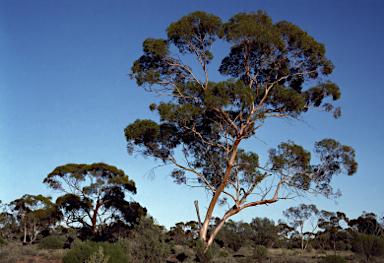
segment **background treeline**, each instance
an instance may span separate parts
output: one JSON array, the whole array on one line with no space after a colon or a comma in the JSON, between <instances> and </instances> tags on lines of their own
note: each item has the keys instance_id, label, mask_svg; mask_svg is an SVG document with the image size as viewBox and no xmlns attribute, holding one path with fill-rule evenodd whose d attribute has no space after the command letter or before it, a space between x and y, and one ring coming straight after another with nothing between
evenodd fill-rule
<instances>
[{"instance_id":1,"label":"background treeline","mask_svg":"<svg viewBox=\"0 0 384 263\"><path fill-rule=\"evenodd\" d=\"M279 249L311 251L318 251L332 256L340 254L344 251L352 251L360 255L359 260L378 260L384 254L384 218L373 213L364 212L357 218L351 219L341 212L320 211L313 205L301 205L287 209L283 213L282 219L277 222L270 219L257 217L248 222L228 220L223 227L208 250L198 239L199 224L195 221L181 222L167 230L147 214L147 210L134 201L126 205L127 211L119 212L111 222L99 225L96 232L92 232L92 225L88 224L85 219L78 218L76 227L68 227L68 218L85 208L78 207L68 214L68 208L59 203L62 198L58 198L56 204L52 202L50 197L25 195L7 204L1 204L0 229L2 252L0 259L4 262L13 258L5 252L7 245L17 243L34 244L43 249L66 249L61 258L64 262L164 262L168 259L174 262L252 262L268 258L268 250ZM231 257L242 249L252 250L253 254L248 257ZM210 229L220 222L220 218L212 218Z\"/></svg>"}]
</instances>

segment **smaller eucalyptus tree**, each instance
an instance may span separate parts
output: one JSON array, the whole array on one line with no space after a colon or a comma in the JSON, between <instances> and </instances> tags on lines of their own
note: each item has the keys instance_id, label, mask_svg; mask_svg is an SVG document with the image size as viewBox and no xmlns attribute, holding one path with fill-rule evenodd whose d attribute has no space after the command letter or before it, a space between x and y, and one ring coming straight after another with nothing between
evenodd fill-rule
<instances>
[{"instance_id":1,"label":"smaller eucalyptus tree","mask_svg":"<svg viewBox=\"0 0 384 263\"><path fill-rule=\"evenodd\" d=\"M296 207L292 207L284 211L283 210L283 214L287 219L289 225L296 229L298 227L300 228L301 246L302 251L307 248L309 242L311 237L314 233L318 226L320 217L320 213L318 209L317 209L315 205L310 205L302 204ZM304 222L309 221L311 226L311 230L308 235L305 241L304 234L305 236L304 229Z\"/></svg>"},{"instance_id":2,"label":"smaller eucalyptus tree","mask_svg":"<svg viewBox=\"0 0 384 263\"><path fill-rule=\"evenodd\" d=\"M38 234L43 230L48 230L50 226L54 225L62 219L62 213L58 209L56 205L51 201L52 197L45 197L41 195L30 195L26 194L22 198L14 200L10 204L10 208L15 214L23 231L23 243L27 243L27 235L30 243L34 242L37 238Z\"/></svg>"}]
</instances>

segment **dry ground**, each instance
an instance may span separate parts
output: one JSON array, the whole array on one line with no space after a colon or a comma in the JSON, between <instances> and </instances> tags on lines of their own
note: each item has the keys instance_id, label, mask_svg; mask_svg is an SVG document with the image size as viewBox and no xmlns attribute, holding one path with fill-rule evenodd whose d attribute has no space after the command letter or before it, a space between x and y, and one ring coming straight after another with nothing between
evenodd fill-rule
<instances>
[{"instance_id":1,"label":"dry ground","mask_svg":"<svg viewBox=\"0 0 384 263\"><path fill-rule=\"evenodd\" d=\"M14 243L7 246L2 246L0 249L0 263L35 263L39 262L44 263L61 263L61 257L67 252L64 249L56 250L38 249L37 245L28 245L24 246L20 243Z\"/></svg>"},{"instance_id":2,"label":"dry ground","mask_svg":"<svg viewBox=\"0 0 384 263\"><path fill-rule=\"evenodd\" d=\"M54 250L38 249L37 245L30 245L24 246L19 243L15 243L0 248L0 262L3 263L61 263L61 257L68 251L64 249ZM302 251L299 249L290 249L278 248L276 249L269 249L269 255L268 259L262 262L277 263L320 263L325 255L333 255L334 251L327 251L313 250L310 252L306 251ZM238 252L230 251L226 251L240 263L246 262L246 257L251 256L253 252L253 248L242 247ZM344 257L351 263L358 263L364 261L357 255L350 251L338 251L337 254ZM175 249L178 253L183 252L192 257L194 254L193 249L182 246L175 246ZM384 260L377 260L376 262L384 262Z\"/></svg>"}]
</instances>

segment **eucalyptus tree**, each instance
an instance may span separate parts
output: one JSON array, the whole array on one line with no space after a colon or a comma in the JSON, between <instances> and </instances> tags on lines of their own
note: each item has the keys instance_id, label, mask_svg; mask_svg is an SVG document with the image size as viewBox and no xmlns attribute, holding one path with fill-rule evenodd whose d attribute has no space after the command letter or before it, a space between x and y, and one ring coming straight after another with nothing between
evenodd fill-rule
<instances>
[{"instance_id":1,"label":"eucalyptus tree","mask_svg":"<svg viewBox=\"0 0 384 263\"><path fill-rule=\"evenodd\" d=\"M91 230L93 235L97 235L102 228L116 222L123 222L132 227L136 219L146 214L146 209L142 207L136 202L129 202L125 200L125 193L136 194L137 190L134 181L130 179L123 171L113 166L102 163L95 163L90 165L84 164L70 164L56 167L43 181L49 187L64 194L57 198L56 202L64 213L66 225L72 228L85 228Z\"/></svg>"},{"instance_id":2,"label":"eucalyptus tree","mask_svg":"<svg viewBox=\"0 0 384 263\"><path fill-rule=\"evenodd\" d=\"M11 209L10 205L3 203L0 199L0 238L3 238L4 240L17 239L17 235L21 232L20 227L18 223L15 215Z\"/></svg>"},{"instance_id":3,"label":"eucalyptus tree","mask_svg":"<svg viewBox=\"0 0 384 263\"><path fill-rule=\"evenodd\" d=\"M377 215L373 213L368 213L364 211L363 212L361 216L360 216L356 219L349 220L348 225L350 226L351 230L357 232L358 234L375 235L380 236L384 236L384 225L382 220L384 219L384 218L380 219L381 218Z\"/></svg>"},{"instance_id":4,"label":"eucalyptus tree","mask_svg":"<svg viewBox=\"0 0 384 263\"><path fill-rule=\"evenodd\" d=\"M264 218L256 217L257 218L253 218L250 224L252 231L252 239L255 243L257 245L263 245L268 247L272 247L273 245L277 243L279 235L280 230L279 226L275 225L275 222L265 217Z\"/></svg>"},{"instance_id":5,"label":"eucalyptus tree","mask_svg":"<svg viewBox=\"0 0 384 263\"><path fill-rule=\"evenodd\" d=\"M31 243L37 239L38 234L45 230L49 230L50 227L61 221L62 217L62 213L58 209L56 205L51 201L51 197L45 197L41 195L31 195L27 194L20 198L13 201L9 204L11 209L15 215L18 221L20 226L23 230L23 243L26 243L28 241ZM27 241L27 235L30 238Z\"/></svg>"},{"instance_id":6,"label":"eucalyptus tree","mask_svg":"<svg viewBox=\"0 0 384 263\"><path fill-rule=\"evenodd\" d=\"M130 76L136 80L137 85L164 98L162 102L150 105L150 109L158 112L159 122L147 119L139 119L125 128L128 154L138 152L174 165L175 169L170 173L176 183L203 186L211 195L209 205L202 220L199 237L210 245L220 229L228 218L249 207L273 203L296 194L316 193L329 197L337 196L339 192L333 191L330 183L333 176L344 171L349 175L355 174L357 167L354 150L332 139L326 139L316 143L314 151L320 162L316 165L311 164L310 152L290 141L269 152L270 158L266 165L260 165L258 155L243 148L247 141L255 138L259 130L267 120L275 118L293 120L312 109L333 113L335 119L341 116L340 108L333 106L332 101L339 100L341 93L339 87L327 78L335 67L326 56L325 46L297 26L287 21L273 23L271 18L263 11L236 14L225 23L217 16L199 11L183 17L167 27L167 39L147 38L143 43L143 54L132 66ZM213 45L218 38L231 44L230 52L222 61L218 69L225 80L214 82L208 69L213 59ZM221 202L232 202L209 238L207 234L214 209ZM196 61L185 62L194 57Z\"/></svg>"},{"instance_id":7,"label":"eucalyptus tree","mask_svg":"<svg viewBox=\"0 0 384 263\"><path fill-rule=\"evenodd\" d=\"M328 241L334 251L336 256L337 245L338 241L348 240L348 234L345 228L348 226L349 219L344 212L330 212L323 210L320 213L320 218L318 222L319 228L324 229L323 233L317 233L321 240L322 238Z\"/></svg>"},{"instance_id":8,"label":"eucalyptus tree","mask_svg":"<svg viewBox=\"0 0 384 263\"><path fill-rule=\"evenodd\" d=\"M287 218L289 225L296 229L298 227L300 228L301 246L302 250L306 249L307 246L311 237L314 233L318 226L320 218L320 212L314 204L310 205L302 204L296 207L292 207L284 211L283 210L283 215ZM309 221L311 230L308 235L306 240L304 240L304 225L306 221Z\"/></svg>"}]
</instances>

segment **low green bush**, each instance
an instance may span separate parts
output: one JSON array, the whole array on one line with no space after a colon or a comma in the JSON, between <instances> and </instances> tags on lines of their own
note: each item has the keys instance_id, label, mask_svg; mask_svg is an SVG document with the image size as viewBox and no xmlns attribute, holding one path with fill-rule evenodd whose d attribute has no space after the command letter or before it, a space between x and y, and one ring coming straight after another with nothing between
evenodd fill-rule
<instances>
[{"instance_id":1,"label":"low green bush","mask_svg":"<svg viewBox=\"0 0 384 263\"><path fill-rule=\"evenodd\" d=\"M348 263L348 260L347 260L341 256L337 255L329 255L325 257L324 257L322 262L325 263Z\"/></svg>"},{"instance_id":2,"label":"low green bush","mask_svg":"<svg viewBox=\"0 0 384 263\"><path fill-rule=\"evenodd\" d=\"M254 249L253 254L254 259L263 260L267 259L268 257L268 250L265 246L261 245L256 245Z\"/></svg>"},{"instance_id":3,"label":"low green bush","mask_svg":"<svg viewBox=\"0 0 384 263\"><path fill-rule=\"evenodd\" d=\"M124 238L120 238L116 243L116 245L120 246L122 250L125 255L130 256L131 254L131 250L132 250L131 246L132 246L130 241L128 239Z\"/></svg>"},{"instance_id":4,"label":"low green bush","mask_svg":"<svg viewBox=\"0 0 384 263\"><path fill-rule=\"evenodd\" d=\"M6 246L9 244L6 242L1 238L0 239L0 247L2 246Z\"/></svg>"},{"instance_id":5,"label":"low green bush","mask_svg":"<svg viewBox=\"0 0 384 263\"><path fill-rule=\"evenodd\" d=\"M370 259L373 257L379 257L384 255L384 238L372 235L360 235L355 238L355 239L352 244L352 247L353 251L366 257L366 259Z\"/></svg>"},{"instance_id":6,"label":"low green bush","mask_svg":"<svg viewBox=\"0 0 384 263\"><path fill-rule=\"evenodd\" d=\"M7 249L8 250L2 249L4 250L0 250L0 259L5 259L12 256L12 251Z\"/></svg>"},{"instance_id":7,"label":"low green bush","mask_svg":"<svg viewBox=\"0 0 384 263\"><path fill-rule=\"evenodd\" d=\"M70 245L70 248L73 249L79 245L83 244L82 240L76 237L76 238L73 239Z\"/></svg>"},{"instance_id":8,"label":"low green bush","mask_svg":"<svg viewBox=\"0 0 384 263\"><path fill-rule=\"evenodd\" d=\"M313 248L309 243L306 248L306 251L310 253L312 252Z\"/></svg>"},{"instance_id":9,"label":"low green bush","mask_svg":"<svg viewBox=\"0 0 384 263\"><path fill-rule=\"evenodd\" d=\"M22 247L21 250L21 255L25 255L36 256L38 255L38 252L32 248L30 247Z\"/></svg>"},{"instance_id":10,"label":"low green bush","mask_svg":"<svg viewBox=\"0 0 384 263\"><path fill-rule=\"evenodd\" d=\"M84 262L87 263L107 263L110 257L111 256L108 256L104 255L103 251L102 246L100 246L98 251L92 254L89 259Z\"/></svg>"},{"instance_id":11,"label":"low green bush","mask_svg":"<svg viewBox=\"0 0 384 263\"><path fill-rule=\"evenodd\" d=\"M198 261L199 262L203 263L207 263L211 261L213 259L214 255L212 249L212 245L207 248L206 244L201 239L197 239L195 242L195 245L194 250L196 254L196 258Z\"/></svg>"},{"instance_id":12,"label":"low green bush","mask_svg":"<svg viewBox=\"0 0 384 263\"><path fill-rule=\"evenodd\" d=\"M343 251L343 250L347 250L347 246L344 241L340 240L338 242L337 240L335 247L336 245L336 250Z\"/></svg>"},{"instance_id":13,"label":"low green bush","mask_svg":"<svg viewBox=\"0 0 384 263\"><path fill-rule=\"evenodd\" d=\"M106 262L113 263L129 263L129 257L123 253L121 246L113 244L106 242L100 242L98 243L93 241L89 241L81 244L70 250L63 256L62 261L64 263L82 263L86 261L86 260L90 260L92 255L102 260L108 257L109 260ZM101 258L99 253L100 251L100 247L102 247L102 253L103 257Z\"/></svg>"},{"instance_id":14,"label":"low green bush","mask_svg":"<svg viewBox=\"0 0 384 263\"><path fill-rule=\"evenodd\" d=\"M228 252L224 251L220 251L218 257L229 257L230 256Z\"/></svg>"},{"instance_id":15,"label":"low green bush","mask_svg":"<svg viewBox=\"0 0 384 263\"><path fill-rule=\"evenodd\" d=\"M131 232L132 237L131 248L131 255L132 262L137 263L165 262L167 258L171 255L171 249L169 245L164 241L164 236L161 229L155 225L153 219L142 217L137 223L134 228Z\"/></svg>"},{"instance_id":16,"label":"low green bush","mask_svg":"<svg viewBox=\"0 0 384 263\"><path fill-rule=\"evenodd\" d=\"M38 248L41 249L62 249L64 245L64 241L60 238L55 236L50 236L43 238L39 241Z\"/></svg>"}]
</instances>

